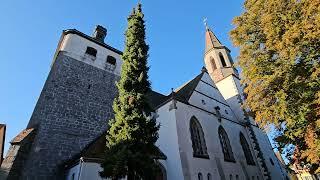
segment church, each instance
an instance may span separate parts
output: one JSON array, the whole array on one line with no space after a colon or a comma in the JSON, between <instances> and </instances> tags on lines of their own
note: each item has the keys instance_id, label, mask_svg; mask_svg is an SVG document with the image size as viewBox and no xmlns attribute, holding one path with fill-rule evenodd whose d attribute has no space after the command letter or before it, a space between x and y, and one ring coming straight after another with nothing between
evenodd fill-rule
<instances>
[{"instance_id":1,"label":"church","mask_svg":"<svg viewBox=\"0 0 320 180\"><path fill-rule=\"evenodd\" d=\"M87 35L75 29L64 30L58 43L49 74L26 129L21 132L11 141L11 145L1 166L1 177L8 180L15 179L38 180L52 179L79 180L96 180L103 179L98 175L102 169L100 165L104 158L105 136L108 125L108 120L113 117L112 103L117 93L115 82L119 80L122 62L121 58L122 52L104 42L107 32L103 26L97 25L92 36ZM161 124L157 145L162 153L156 160L162 172L154 179L161 180L274 180L288 179L286 171L274 152L267 136L258 126L251 117L246 114L241 107L244 100L239 74L234 67L230 51L216 36L210 28L206 26L205 35L204 66L196 77L190 77L190 81L180 85L166 96L153 90L147 94L150 105L153 109L156 120Z\"/></svg>"}]
</instances>

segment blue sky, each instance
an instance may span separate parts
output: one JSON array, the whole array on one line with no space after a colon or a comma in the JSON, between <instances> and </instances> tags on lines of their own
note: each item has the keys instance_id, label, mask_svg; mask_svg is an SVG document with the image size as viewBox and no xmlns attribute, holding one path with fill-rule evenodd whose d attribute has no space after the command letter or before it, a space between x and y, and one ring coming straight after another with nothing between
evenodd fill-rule
<instances>
[{"instance_id":1,"label":"blue sky","mask_svg":"<svg viewBox=\"0 0 320 180\"><path fill-rule=\"evenodd\" d=\"M50 69L50 65L61 33L65 29L74 28L91 35L95 25L100 24L108 29L108 34L106 40L108 44L120 50L124 48L124 33L127 23L126 18L137 2L126 0L97 0L93 1L75 0L35 0L31 1L17 0L2 0L0 7L0 20L1 24L0 33L0 51L1 55L0 66L0 83L2 87L0 91L0 123L7 124L6 144L5 153L9 146L9 141L22 130L26 127L34 108ZM232 55L235 60L238 52L229 39L229 31L233 28L232 19L241 13L243 0L202 0L192 1L172 0L150 1L142 0L143 8L145 15L147 35L147 41L150 46L149 57L149 64L151 68L149 73L153 89L165 94L169 93L171 89L179 86L199 73L203 65L204 39L204 29L203 20L206 16L209 24L220 40L232 51Z\"/></svg>"}]
</instances>

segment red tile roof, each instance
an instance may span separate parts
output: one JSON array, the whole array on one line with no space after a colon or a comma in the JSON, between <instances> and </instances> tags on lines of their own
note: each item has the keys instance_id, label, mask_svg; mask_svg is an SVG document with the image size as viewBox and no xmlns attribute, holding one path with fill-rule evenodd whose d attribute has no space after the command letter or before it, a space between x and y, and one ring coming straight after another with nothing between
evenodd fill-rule
<instances>
[{"instance_id":1,"label":"red tile roof","mask_svg":"<svg viewBox=\"0 0 320 180\"><path fill-rule=\"evenodd\" d=\"M29 128L31 129L26 129L21 132L10 142L11 144L18 143L22 142L34 129L35 128Z\"/></svg>"}]
</instances>

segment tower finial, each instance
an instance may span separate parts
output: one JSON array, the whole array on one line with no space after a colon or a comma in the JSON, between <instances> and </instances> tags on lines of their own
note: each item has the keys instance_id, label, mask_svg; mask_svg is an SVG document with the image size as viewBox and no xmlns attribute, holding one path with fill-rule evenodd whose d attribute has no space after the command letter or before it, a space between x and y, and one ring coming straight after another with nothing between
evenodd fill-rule
<instances>
[{"instance_id":1,"label":"tower finial","mask_svg":"<svg viewBox=\"0 0 320 180\"><path fill-rule=\"evenodd\" d=\"M205 17L203 21L206 28L206 30L210 29L208 27L207 21L207 18Z\"/></svg>"}]
</instances>

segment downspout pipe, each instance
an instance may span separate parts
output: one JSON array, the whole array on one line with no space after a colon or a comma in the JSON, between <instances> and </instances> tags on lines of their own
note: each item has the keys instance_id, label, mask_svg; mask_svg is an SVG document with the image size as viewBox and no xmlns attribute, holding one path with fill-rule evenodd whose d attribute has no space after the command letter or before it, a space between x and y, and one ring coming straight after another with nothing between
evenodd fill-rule
<instances>
[{"instance_id":1,"label":"downspout pipe","mask_svg":"<svg viewBox=\"0 0 320 180\"><path fill-rule=\"evenodd\" d=\"M84 162L83 157L81 157L79 163L80 166L78 176L78 180L82 179L81 178L81 174L83 163Z\"/></svg>"}]
</instances>

